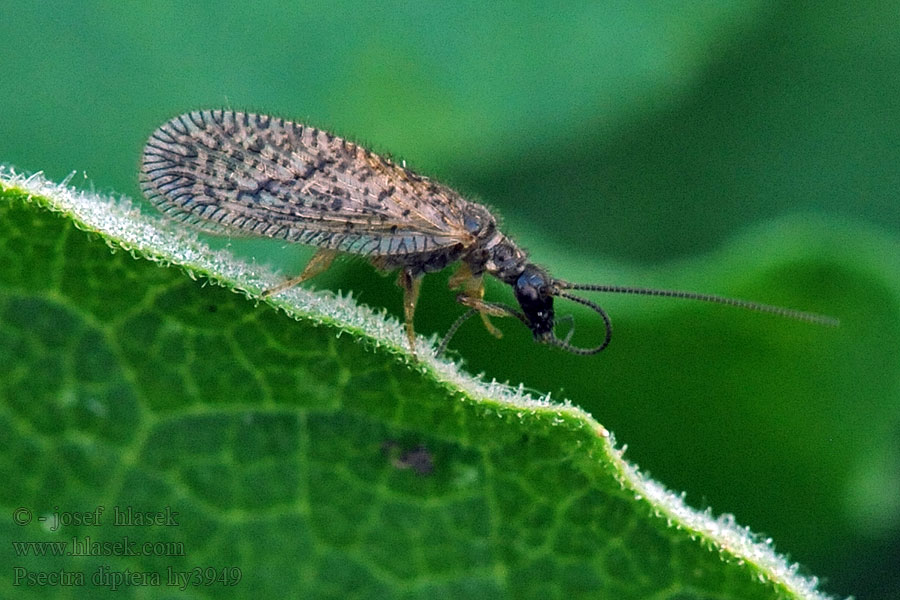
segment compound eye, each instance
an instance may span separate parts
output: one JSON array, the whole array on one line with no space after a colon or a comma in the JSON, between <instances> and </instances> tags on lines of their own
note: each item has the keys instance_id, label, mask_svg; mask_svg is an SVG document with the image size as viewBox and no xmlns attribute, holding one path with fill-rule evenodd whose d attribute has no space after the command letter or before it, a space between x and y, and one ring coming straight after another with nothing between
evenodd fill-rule
<instances>
[{"instance_id":1,"label":"compound eye","mask_svg":"<svg viewBox=\"0 0 900 600\"><path fill-rule=\"evenodd\" d=\"M530 281L529 281L524 277L520 277L516 284L516 294L521 300L530 301L534 301L538 299L540 294L538 288Z\"/></svg>"}]
</instances>

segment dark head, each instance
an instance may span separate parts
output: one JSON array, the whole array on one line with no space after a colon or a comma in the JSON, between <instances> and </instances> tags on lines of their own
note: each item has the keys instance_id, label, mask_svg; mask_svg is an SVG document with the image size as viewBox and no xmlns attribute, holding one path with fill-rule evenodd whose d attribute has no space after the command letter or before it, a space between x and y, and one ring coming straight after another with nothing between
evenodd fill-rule
<instances>
[{"instance_id":1,"label":"dark head","mask_svg":"<svg viewBox=\"0 0 900 600\"><path fill-rule=\"evenodd\" d=\"M554 317L552 280L548 273L535 265L529 263L513 285L515 296L527 320L528 325L532 331L536 340L545 341L553 337Z\"/></svg>"},{"instance_id":2,"label":"dark head","mask_svg":"<svg viewBox=\"0 0 900 600\"><path fill-rule=\"evenodd\" d=\"M601 306L587 299L572 294L567 290L576 290L656 296L697 300L734 306L824 325L837 326L839 321L832 317L749 301L713 295L682 291L595 284L578 284L552 278L545 270L523 260L517 264L526 263L521 271L512 269L517 266L510 253L495 252L493 269L488 270L513 287L516 299L521 308L521 312L506 304L477 300L473 303L466 302L467 296L460 293L458 300L471 308L454 323L438 350L438 355L445 349L450 338L463 322L478 312L491 315L516 317L530 328L537 341L550 344L572 353L582 355L596 354L606 348L610 342L612 331L610 319ZM592 347L580 347L569 343L573 330L571 326L565 338L558 338L554 332L554 317L553 300L555 296L581 304L596 312L602 319L605 330L605 336L599 345ZM509 245L499 248L505 251L513 246Z\"/></svg>"}]
</instances>

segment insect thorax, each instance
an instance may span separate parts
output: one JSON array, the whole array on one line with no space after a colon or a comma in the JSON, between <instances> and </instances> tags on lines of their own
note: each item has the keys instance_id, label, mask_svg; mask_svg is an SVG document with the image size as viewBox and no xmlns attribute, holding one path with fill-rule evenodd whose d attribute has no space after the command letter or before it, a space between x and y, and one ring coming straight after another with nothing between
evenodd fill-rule
<instances>
[{"instance_id":1,"label":"insect thorax","mask_svg":"<svg viewBox=\"0 0 900 600\"><path fill-rule=\"evenodd\" d=\"M478 274L485 271L512 286L528 264L527 254L506 236L494 229L491 235L475 246L463 259L469 263L473 273Z\"/></svg>"}]
</instances>

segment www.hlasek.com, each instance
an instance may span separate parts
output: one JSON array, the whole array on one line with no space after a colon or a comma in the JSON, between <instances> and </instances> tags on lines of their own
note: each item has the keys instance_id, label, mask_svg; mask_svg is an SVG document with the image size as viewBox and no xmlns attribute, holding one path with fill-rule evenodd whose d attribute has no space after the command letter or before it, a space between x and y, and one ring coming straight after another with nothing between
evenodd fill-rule
<instances>
[{"instance_id":1,"label":"www.hlasek.com","mask_svg":"<svg viewBox=\"0 0 900 600\"><path fill-rule=\"evenodd\" d=\"M71 540L63 541L12 541L13 552L17 557L58 556L186 556L184 542L176 541L163 542L159 541L138 542L126 536L115 542L105 541L98 541L89 536L80 537L74 536Z\"/></svg>"}]
</instances>

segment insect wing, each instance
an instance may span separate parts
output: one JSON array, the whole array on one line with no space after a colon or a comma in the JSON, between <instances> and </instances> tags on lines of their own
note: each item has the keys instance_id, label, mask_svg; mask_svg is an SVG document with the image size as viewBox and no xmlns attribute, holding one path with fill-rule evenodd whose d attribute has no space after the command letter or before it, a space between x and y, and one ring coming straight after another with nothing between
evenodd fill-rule
<instances>
[{"instance_id":1,"label":"insect wing","mask_svg":"<svg viewBox=\"0 0 900 600\"><path fill-rule=\"evenodd\" d=\"M261 115L218 110L192 112L170 120L151 135L142 156L141 185L146 196L166 214L207 232L230 235L270 237L368 256L387 256L425 253L455 245L468 246L473 236L464 226L464 214L468 203L459 194L332 134L296 123Z\"/></svg>"}]
</instances>

